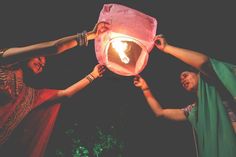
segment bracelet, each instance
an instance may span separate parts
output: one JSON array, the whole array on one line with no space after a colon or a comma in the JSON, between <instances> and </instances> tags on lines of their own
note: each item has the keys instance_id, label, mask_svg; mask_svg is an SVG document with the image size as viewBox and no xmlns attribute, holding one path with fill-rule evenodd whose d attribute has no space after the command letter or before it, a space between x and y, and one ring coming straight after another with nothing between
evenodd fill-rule
<instances>
[{"instance_id":1,"label":"bracelet","mask_svg":"<svg viewBox=\"0 0 236 157\"><path fill-rule=\"evenodd\" d=\"M82 36L84 40L84 45L87 46L88 46L87 33L87 31L85 29L82 33Z\"/></svg>"},{"instance_id":2,"label":"bracelet","mask_svg":"<svg viewBox=\"0 0 236 157\"><path fill-rule=\"evenodd\" d=\"M151 89L147 88L149 87L142 89L142 91L146 91Z\"/></svg>"},{"instance_id":3,"label":"bracelet","mask_svg":"<svg viewBox=\"0 0 236 157\"><path fill-rule=\"evenodd\" d=\"M79 46L88 46L87 33L87 31L83 31L82 33L77 33L77 41L79 44Z\"/></svg>"},{"instance_id":4,"label":"bracelet","mask_svg":"<svg viewBox=\"0 0 236 157\"><path fill-rule=\"evenodd\" d=\"M95 77L90 73L89 75L93 78L94 81Z\"/></svg>"},{"instance_id":5,"label":"bracelet","mask_svg":"<svg viewBox=\"0 0 236 157\"><path fill-rule=\"evenodd\" d=\"M94 81L95 78L94 77L92 74L90 74L86 76L86 80L87 78L90 83Z\"/></svg>"}]
</instances>

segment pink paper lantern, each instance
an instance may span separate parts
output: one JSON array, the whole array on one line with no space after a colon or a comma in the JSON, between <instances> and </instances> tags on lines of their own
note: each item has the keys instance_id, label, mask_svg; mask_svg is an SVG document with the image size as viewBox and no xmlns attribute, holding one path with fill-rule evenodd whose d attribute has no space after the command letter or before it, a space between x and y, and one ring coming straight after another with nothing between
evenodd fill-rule
<instances>
[{"instance_id":1,"label":"pink paper lantern","mask_svg":"<svg viewBox=\"0 0 236 157\"><path fill-rule=\"evenodd\" d=\"M149 54L152 49L154 45L154 38L156 34L157 23L156 19L138 11L122 5L118 4L105 4L101 10L98 22L103 21L110 23L111 27L110 30L102 34L97 38L95 40L95 50L97 59L100 64L105 64L109 70L117 74L125 76L130 76L139 74L145 67L148 61Z\"/></svg>"}]
</instances>

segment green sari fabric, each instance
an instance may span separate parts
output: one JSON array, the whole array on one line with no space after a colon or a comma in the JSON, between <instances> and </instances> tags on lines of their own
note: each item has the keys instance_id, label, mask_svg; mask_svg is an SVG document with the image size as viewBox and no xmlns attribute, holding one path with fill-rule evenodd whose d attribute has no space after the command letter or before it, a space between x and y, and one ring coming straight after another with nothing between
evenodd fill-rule
<instances>
[{"instance_id":1,"label":"green sari fabric","mask_svg":"<svg viewBox=\"0 0 236 157\"><path fill-rule=\"evenodd\" d=\"M200 77L198 87L198 99L196 107L193 108L188 117L188 118L195 130L197 135L198 145L199 157L236 157L236 135L234 132L232 125L225 108L221 97L215 86L207 82L202 78ZM224 86L235 99L236 96L236 66L234 65L218 61L214 59L210 59L211 66L212 66L217 76Z\"/></svg>"}]
</instances>

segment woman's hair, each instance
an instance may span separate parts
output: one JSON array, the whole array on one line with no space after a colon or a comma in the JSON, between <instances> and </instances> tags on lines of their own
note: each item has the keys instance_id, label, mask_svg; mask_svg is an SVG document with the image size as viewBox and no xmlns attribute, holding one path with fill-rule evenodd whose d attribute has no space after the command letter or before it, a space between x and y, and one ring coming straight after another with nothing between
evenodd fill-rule
<instances>
[{"instance_id":1,"label":"woman's hair","mask_svg":"<svg viewBox=\"0 0 236 157\"><path fill-rule=\"evenodd\" d=\"M198 72L199 74L199 70L197 70L197 69L190 66L184 71L187 71L192 72L197 74Z\"/></svg>"},{"instance_id":2,"label":"woman's hair","mask_svg":"<svg viewBox=\"0 0 236 157\"><path fill-rule=\"evenodd\" d=\"M34 88L38 88L37 85L38 76L35 74L33 72L27 65L27 64L29 60L29 59L25 61L24 61L20 63L19 62L19 66L23 71L23 80L26 85Z\"/></svg>"},{"instance_id":3,"label":"woman's hair","mask_svg":"<svg viewBox=\"0 0 236 157\"><path fill-rule=\"evenodd\" d=\"M30 59L28 59L28 60L21 63L20 66L23 71L24 74L23 79L24 83L29 86L37 89L40 89L45 87L45 85L44 83L43 85L41 80L43 79L44 75L42 73L44 72L42 72L39 74L35 74L27 65ZM45 69L45 67L42 68Z\"/></svg>"}]
</instances>

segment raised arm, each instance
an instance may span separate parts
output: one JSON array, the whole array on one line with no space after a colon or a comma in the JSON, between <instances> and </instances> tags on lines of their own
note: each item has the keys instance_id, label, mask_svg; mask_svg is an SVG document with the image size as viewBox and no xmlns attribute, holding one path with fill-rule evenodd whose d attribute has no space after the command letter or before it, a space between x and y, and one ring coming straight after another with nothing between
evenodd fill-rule
<instances>
[{"instance_id":1,"label":"raised arm","mask_svg":"<svg viewBox=\"0 0 236 157\"><path fill-rule=\"evenodd\" d=\"M54 55L62 53L69 49L70 49L78 45L83 46L81 45L86 45L88 44L88 40L91 40L95 38L100 34L104 32L109 29L109 24L104 22L99 22L101 23L97 23L92 31L79 33L78 34L69 36L55 40L51 41L44 42L27 46L21 47L10 48L5 50L0 51L0 56L1 58L0 63L9 64L28 59L33 57L42 56Z\"/></svg>"},{"instance_id":2,"label":"raised arm","mask_svg":"<svg viewBox=\"0 0 236 157\"><path fill-rule=\"evenodd\" d=\"M171 55L179 59L189 65L199 70L200 70L201 66L209 60L208 56L207 56L202 53L187 49L176 47L168 44L165 38L161 35L157 35L155 39L156 43L155 42L156 47L162 51Z\"/></svg>"},{"instance_id":3,"label":"raised arm","mask_svg":"<svg viewBox=\"0 0 236 157\"><path fill-rule=\"evenodd\" d=\"M102 65L99 64L95 66L92 72L82 79L76 83L69 87L63 90L59 90L58 95L57 93L57 98L62 98L66 97L68 98L72 96L76 93L78 92L87 86L93 81L99 77L102 77L103 72L104 74L105 69L106 68Z\"/></svg>"},{"instance_id":4,"label":"raised arm","mask_svg":"<svg viewBox=\"0 0 236 157\"><path fill-rule=\"evenodd\" d=\"M140 76L136 76L134 79L134 84L135 86L140 88L143 92L145 98L148 104L154 113L157 117L164 117L171 120L180 121L186 120L186 117L183 110L179 109L163 109L160 104L154 97L152 94L151 90L150 90L148 85L145 80L141 77Z\"/></svg>"}]
</instances>

